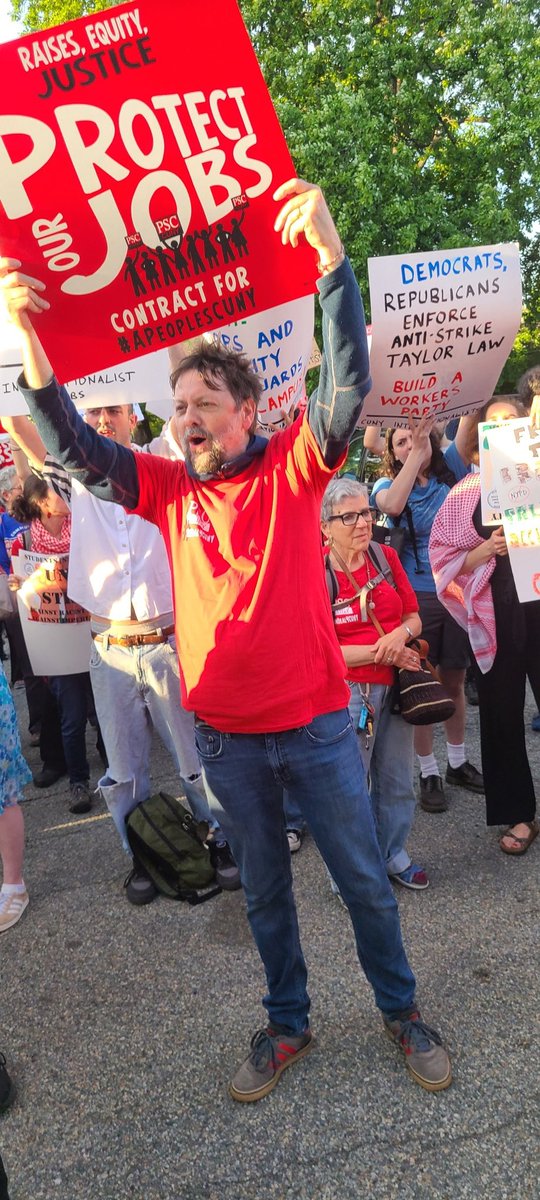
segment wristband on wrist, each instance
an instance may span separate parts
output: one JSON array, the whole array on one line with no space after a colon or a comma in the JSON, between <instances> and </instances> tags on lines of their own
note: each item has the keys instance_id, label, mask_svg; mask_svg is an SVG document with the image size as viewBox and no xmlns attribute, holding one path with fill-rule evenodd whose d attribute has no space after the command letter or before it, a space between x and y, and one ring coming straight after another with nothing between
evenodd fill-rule
<instances>
[{"instance_id":1,"label":"wristband on wrist","mask_svg":"<svg viewBox=\"0 0 540 1200\"><path fill-rule=\"evenodd\" d=\"M345 257L345 250L343 244L341 243L339 252L327 263L324 265L319 257L317 264L317 268L320 274L323 275L330 271L335 264L341 259Z\"/></svg>"},{"instance_id":2,"label":"wristband on wrist","mask_svg":"<svg viewBox=\"0 0 540 1200\"><path fill-rule=\"evenodd\" d=\"M404 627L406 631L409 636L409 638L413 639L415 635L412 632L409 626L405 625Z\"/></svg>"}]
</instances>

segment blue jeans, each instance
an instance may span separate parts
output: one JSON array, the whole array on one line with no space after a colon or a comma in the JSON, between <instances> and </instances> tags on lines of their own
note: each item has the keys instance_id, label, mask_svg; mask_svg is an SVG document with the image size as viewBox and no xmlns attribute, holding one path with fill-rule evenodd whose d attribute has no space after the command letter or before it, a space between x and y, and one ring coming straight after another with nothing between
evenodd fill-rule
<instances>
[{"instance_id":1,"label":"blue jeans","mask_svg":"<svg viewBox=\"0 0 540 1200\"><path fill-rule=\"evenodd\" d=\"M305 831L306 823L303 815L299 807L298 801L294 799L288 791L284 791L283 799L285 823L288 830L293 829L299 832Z\"/></svg>"},{"instance_id":2,"label":"blue jeans","mask_svg":"<svg viewBox=\"0 0 540 1200\"><path fill-rule=\"evenodd\" d=\"M70 784L87 783L90 774L86 751L87 693L89 676L87 672L82 673L49 677L49 685L57 702L60 714L61 730L63 749L69 776Z\"/></svg>"},{"instance_id":3,"label":"blue jeans","mask_svg":"<svg viewBox=\"0 0 540 1200\"><path fill-rule=\"evenodd\" d=\"M390 689L381 684L370 686L369 698L375 709L374 734L366 746L365 734L358 733L359 748L366 773L369 777L369 790L379 843L388 875L398 874L410 866L411 860L405 846L413 821L416 804L413 777L414 763L413 728L398 715L392 715L390 705ZM351 693L349 708L353 725L357 730L361 707L361 684L349 682Z\"/></svg>"},{"instance_id":4,"label":"blue jeans","mask_svg":"<svg viewBox=\"0 0 540 1200\"><path fill-rule=\"evenodd\" d=\"M266 972L268 992L263 1001L271 1023L298 1035L308 1024L310 1004L307 988L307 971L301 948L292 885L291 863L283 811L283 790L287 790L304 814L313 837L349 909L355 935L359 960L373 989L378 1007L388 1016L404 1010L414 1002L415 982L403 948L397 907L380 852L358 746L347 709L318 716L309 725L275 734L225 734L196 719L195 735L211 809L223 829L240 870L251 928Z\"/></svg>"}]
</instances>

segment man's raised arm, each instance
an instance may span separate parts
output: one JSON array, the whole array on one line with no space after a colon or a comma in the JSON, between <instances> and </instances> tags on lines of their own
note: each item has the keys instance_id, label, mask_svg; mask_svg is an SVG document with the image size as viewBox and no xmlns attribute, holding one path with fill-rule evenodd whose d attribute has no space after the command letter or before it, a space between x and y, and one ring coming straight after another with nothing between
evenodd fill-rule
<instances>
[{"instance_id":1,"label":"man's raised arm","mask_svg":"<svg viewBox=\"0 0 540 1200\"><path fill-rule=\"evenodd\" d=\"M319 387L309 400L308 419L328 466L335 466L346 448L360 415L364 398L370 389L369 357L363 307L358 285L320 188L294 178L277 190L273 199L285 201L276 220L275 229L281 233L283 242L296 246L301 233L317 253L321 279L318 286L323 316L323 357L321 365Z\"/></svg>"},{"instance_id":2,"label":"man's raised arm","mask_svg":"<svg viewBox=\"0 0 540 1200\"><path fill-rule=\"evenodd\" d=\"M98 434L82 420L64 388L60 388L34 326L34 320L50 306L42 294L45 284L21 272L21 263L14 259L0 258L0 284L6 308L21 348L24 372L18 383L45 447L61 465L99 498L123 504L128 508L136 508L139 493L137 473L133 452Z\"/></svg>"}]
</instances>

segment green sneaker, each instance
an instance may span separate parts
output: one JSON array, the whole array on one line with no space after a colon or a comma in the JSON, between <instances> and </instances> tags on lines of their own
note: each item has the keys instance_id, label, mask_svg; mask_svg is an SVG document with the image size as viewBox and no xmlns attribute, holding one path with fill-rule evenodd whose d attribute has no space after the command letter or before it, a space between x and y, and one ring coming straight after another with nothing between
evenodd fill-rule
<instances>
[{"instance_id":1,"label":"green sneaker","mask_svg":"<svg viewBox=\"0 0 540 1200\"><path fill-rule=\"evenodd\" d=\"M401 1013L395 1020L383 1015L385 1030L392 1040L402 1047L406 1058L406 1066L415 1081L427 1090L432 1091L443 1090L450 1086L452 1079L450 1059L443 1045L439 1034L422 1020L416 1007Z\"/></svg>"},{"instance_id":2,"label":"green sneaker","mask_svg":"<svg viewBox=\"0 0 540 1200\"><path fill-rule=\"evenodd\" d=\"M294 1062L308 1053L314 1044L310 1030L306 1029L302 1035L294 1036L267 1027L255 1033L251 1040L250 1054L238 1071L230 1084L229 1091L233 1099L244 1102L256 1101L264 1097L276 1086L283 1071Z\"/></svg>"}]
</instances>

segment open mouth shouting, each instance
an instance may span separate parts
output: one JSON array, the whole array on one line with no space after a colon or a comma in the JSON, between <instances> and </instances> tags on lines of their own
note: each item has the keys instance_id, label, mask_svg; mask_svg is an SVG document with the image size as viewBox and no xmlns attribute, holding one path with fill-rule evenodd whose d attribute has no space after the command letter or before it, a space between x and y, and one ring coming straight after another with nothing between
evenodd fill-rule
<instances>
[{"instance_id":1,"label":"open mouth shouting","mask_svg":"<svg viewBox=\"0 0 540 1200\"><path fill-rule=\"evenodd\" d=\"M195 455L205 448L209 449L211 445L211 439L208 439L207 435L200 430L196 429L189 429L184 435L184 439L185 447L190 451L192 455Z\"/></svg>"}]
</instances>

